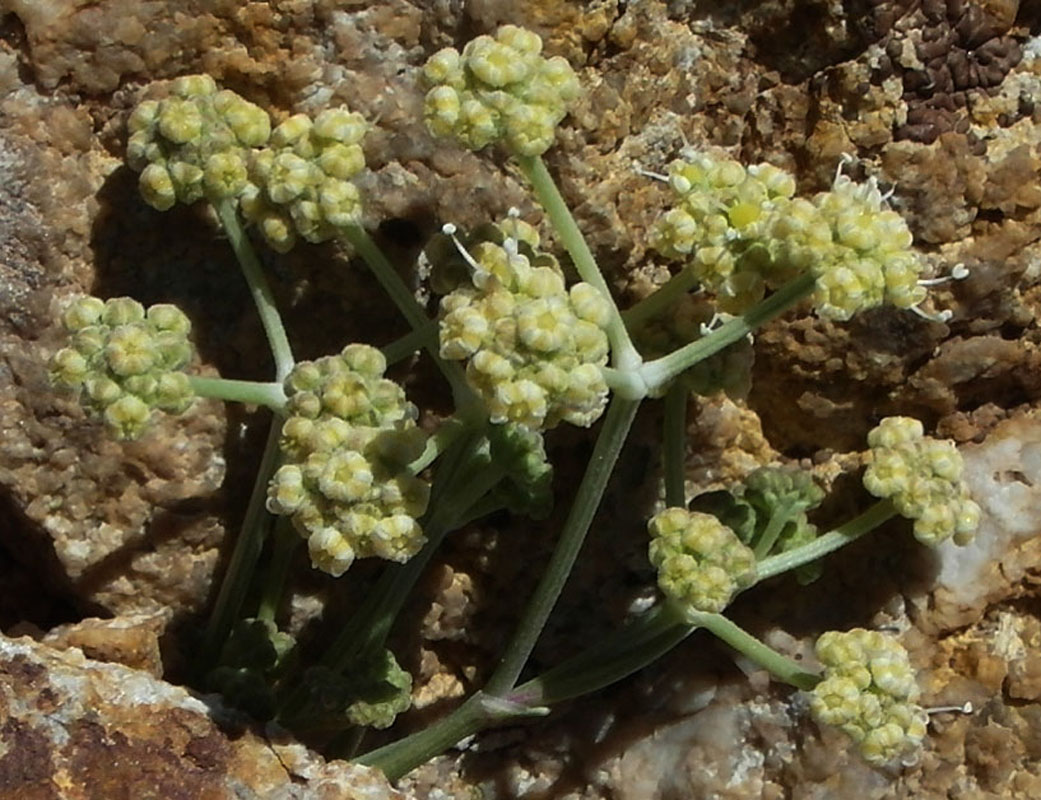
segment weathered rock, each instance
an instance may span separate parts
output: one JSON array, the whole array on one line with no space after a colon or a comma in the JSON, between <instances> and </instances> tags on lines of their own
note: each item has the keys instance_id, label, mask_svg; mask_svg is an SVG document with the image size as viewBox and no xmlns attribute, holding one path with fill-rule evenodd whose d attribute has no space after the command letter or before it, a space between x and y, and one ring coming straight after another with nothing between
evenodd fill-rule
<instances>
[{"instance_id":1,"label":"weathered rock","mask_svg":"<svg viewBox=\"0 0 1041 800\"><path fill-rule=\"evenodd\" d=\"M0 638L0 796L25 800L90 800L94 798L149 798L207 800L255 798L259 800L402 800L377 771L339 761L326 761L273 731L266 736L220 706L216 697L201 699L135 669L89 660L76 648L60 651L28 639Z\"/></svg>"}]
</instances>

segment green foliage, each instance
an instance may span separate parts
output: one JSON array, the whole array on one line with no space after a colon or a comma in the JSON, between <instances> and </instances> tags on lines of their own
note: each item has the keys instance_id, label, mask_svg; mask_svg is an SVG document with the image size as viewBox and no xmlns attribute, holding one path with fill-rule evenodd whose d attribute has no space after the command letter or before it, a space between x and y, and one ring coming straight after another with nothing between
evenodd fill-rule
<instances>
[{"instance_id":1,"label":"green foliage","mask_svg":"<svg viewBox=\"0 0 1041 800\"><path fill-rule=\"evenodd\" d=\"M719 491L701 494L691 502L691 509L715 515L735 531L742 542L752 548L759 560L774 554L789 551L809 543L817 536L817 527L807 520L807 512L818 506L825 496L809 474L796 468L777 466L765 466L754 471L733 491ZM800 566L795 572L797 579L804 585L816 580L820 574L819 561Z\"/></svg>"},{"instance_id":2,"label":"green foliage","mask_svg":"<svg viewBox=\"0 0 1041 800\"><path fill-rule=\"evenodd\" d=\"M316 722L320 721L331 727L344 727L353 725L383 729L392 725L397 715L407 710L411 704L412 679L409 673L401 668L389 650L382 650L373 656L354 662L340 674L322 666L311 668L306 673L305 684L310 700L309 718Z\"/></svg>"},{"instance_id":3,"label":"green foliage","mask_svg":"<svg viewBox=\"0 0 1041 800\"><path fill-rule=\"evenodd\" d=\"M257 719L266 720L274 717L276 698L272 684L286 668L294 652L295 640L288 634L279 631L272 621L248 618L236 623L222 650L219 665L207 674L205 681L207 689L221 693L230 704L249 713Z\"/></svg>"},{"instance_id":4,"label":"green foliage","mask_svg":"<svg viewBox=\"0 0 1041 800\"><path fill-rule=\"evenodd\" d=\"M491 459L505 468L507 477L496 486L493 492L493 497L511 512L537 520L544 519L550 512L553 500L552 491L553 467L547 460L542 434L520 425L510 423L489 426L490 451Z\"/></svg>"}]
</instances>

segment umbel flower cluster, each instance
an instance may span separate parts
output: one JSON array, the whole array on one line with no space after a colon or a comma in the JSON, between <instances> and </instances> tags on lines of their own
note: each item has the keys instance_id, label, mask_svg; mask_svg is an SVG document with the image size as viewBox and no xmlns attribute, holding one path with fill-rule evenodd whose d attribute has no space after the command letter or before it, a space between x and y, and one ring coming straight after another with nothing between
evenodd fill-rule
<instances>
[{"instance_id":1,"label":"umbel flower cluster","mask_svg":"<svg viewBox=\"0 0 1041 800\"><path fill-rule=\"evenodd\" d=\"M425 116L428 128L434 136L455 138L466 149L477 150L501 140L510 151L523 156L541 155L553 144L555 126L566 116L568 104L579 95L579 83L568 62L562 57L541 57L542 41L536 33L511 25L498 28L495 37L483 35L470 41L461 52L453 48L445 48L434 54L424 66L423 75L431 88L425 98Z\"/></svg>"},{"instance_id":2,"label":"umbel flower cluster","mask_svg":"<svg viewBox=\"0 0 1041 800\"><path fill-rule=\"evenodd\" d=\"M168 210L177 201L190 204L204 197L215 203L237 199L246 219L255 223L270 246L281 253L290 250L298 236L315 243L331 239L360 218L362 205L358 188L351 181L366 165L360 144L368 127L362 116L343 107L321 111L313 121L304 113L290 117L272 130L268 113L229 90L219 90L210 76L193 74L173 81L170 98L143 101L129 118L128 165L140 172L139 185L143 198L158 211Z\"/></svg>"},{"instance_id":3,"label":"umbel flower cluster","mask_svg":"<svg viewBox=\"0 0 1041 800\"><path fill-rule=\"evenodd\" d=\"M810 199L794 197L795 185L792 175L767 163L746 167L733 160L706 152L672 163L668 177L677 205L663 215L653 231L652 244L666 256L685 260L699 282L717 295L721 310L740 315L762 299L767 289L775 289L800 274L811 273L817 277L816 308L820 315L844 321L863 310L886 304L908 309L924 300L926 291L917 281L923 265L911 248L912 236L903 219L887 207L874 178L860 185L838 173L831 189Z\"/></svg>"},{"instance_id":4,"label":"umbel flower cluster","mask_svg":"<svg viewBox=\"0 0 1041 800\"><path fill-rule=\"evenodd\" d=\"M174 305L156 304L146 309L138 302L126 297L112 298L106 301L86 295L73 301L64 314L64 326L71 335L71 345L57 351L50 361L51 379L57 385L78 390L81 401L88 410L100 417L118 439L134 439L142 434L156 409L178 415L191 405L194 396L187 377L182 370L192 358L192 349L188 338L191 327L188 318Z\"/></svg>"},{"instance_id":5,"label":"umbel flower cluster","mask_svg":"<svg viewBox=\"0 0 1041 800\"><path fill-rule=\"evenodd\" d=\"M854 629L847 632L829 631L820 636L816 644L816 653L824 668L824 678L811 692L811 713L818 722L837 727L853 738L865 760L876 765L886 765L898 759L911 759L921 746L927 730L927 714L917 703L919 690L906 650L892 637L877 631Z\"/></svg>"},{"instance_id":6,"label":"umbel flower cluster","mask_svg":"<svg viewBox=\"0 0 1041 800\"><path fill-rule=\"evenodd\" d=\"M682 608L691 612L719 613L725 609L737 592L753 584L756 576L756 560L752 550L742 543L736 534L712 515L671 506L653 517L648 524L650 534L649 559L658 571L658 584L663 593Z\"/></svg>"},{"instance_id":7,"label":"umbel flower cluster","mask_svg":"<svg viewBox=\"0 0 1041 800\"><path fill-rule=\"evenodd\" d=\"M415 424L416 411L397 384L383 377L387 363L381 353L368 345L348 344L341 354L298 364L286 380L288 418L283 426L281 446L285 461L272 478L268 493L268 508L272 513L290 516L298 532L307 539L313 566L337 577L358 557L376 556L403 563L420 549L424 540L417 518L426 510L429 487L406 468L424 450L425 436Z\"/></svg>"},{"instance_id":8,"label":"umbel flower cluster","mask_svg":"<svg viewBox=\"0 0 1041 800\"><path fill-rule=\"evenodd\" d=\"M598 289L582 281L566 288L561 268L552 256L538 251L538 235L532 227L512 225L511 232L526 236L524 240L509 235L501 244L480 240L469 249L470 284L448 293L440 303L440 355L448 360L467 360L467 379L484 400L494 423L514 422L533 429L550 429L561 421L588 427L599 417L605 407L608 391L601 369L608 361L608 342L605 330L610 306Z\"/></svg>"},{"instance_id":9,"label":"umbel flower cluster","mask_svg":"<svg viewBox=\"0 0 1041 800\"><path fill-rule=\"evenodd\" d=\"M265 111L229 90L218 91L215 81L208 75L192 75L176 79L171 85L171 96L160 101L146 100L135 108L128 121L129 136L127 154L128 165L140 172L139 185L143 198L156 209L162 211L169 209L178 201L189 205L205 196L214 201L236 196L245 188L250 149L265 144L271 133L270 119Z\"/></svg>"},{"instance_id":10,"label":"umbel flower cluster","mask_svg":"<svg viewBox=\"0 0 1041 800\"><path fill-rule=\"evenodd\" d=\"M963 460L952 442L924 436L921 421L906 417L891 417L885 419L869 433L870 461L864 476L864 486L873 496L890 499L901 515L914 521L914 536L924 544L934 546L951 537L956 544L966 544L972 539L980 520L980 508L970 497L962 478Z\"/></svg>"}]
</instances>

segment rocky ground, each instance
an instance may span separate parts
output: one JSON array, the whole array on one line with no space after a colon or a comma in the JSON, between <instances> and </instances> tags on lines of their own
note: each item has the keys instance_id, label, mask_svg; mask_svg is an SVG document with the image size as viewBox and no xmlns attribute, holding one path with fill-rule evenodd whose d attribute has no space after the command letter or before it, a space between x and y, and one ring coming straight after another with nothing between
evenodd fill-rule
<instances>
[{"instance_id":1,"label":"rocky ground","mask_svg":"<svg viewBox=\"0 0 1041 800\"><path fill-rule=\"evenodd\" d=\"M365 797L668 800L684 798L1036 798L1041 794L1041 423L1035 408L1041 391L1041 11L1017 0L583 0L264 0L0 0L0 630L0 796L15 798L174 797ZM231 253L204 212L179 207L161 215L144 205L123 159L126 117L149 82L202 71L280 116L346 103L376 122L366 142L367 223L403 265L445 220L464 226L501 216L512 205L534 222L539 216L517 175L494 153L470 154L431 140L422 127L418 68L429 54L504 23L531 26L579 71L586 91L547 158L621 304L630 304L669 278L669 265L648 249L645 234L667 200L662 188L637 170L659 171L686 146L719 146L746 163L766 161L792 170L805 194L827 187L843 153L855 178L877 177L914 231L916 246L939 276L963 263L970 276L932 291L929 306L954 312L947 324L885 309L840 324L793 313L757 335L752 387L745 399L700 398L690 404L689 489L716 488L777 457L804 461L839 487L858 468L866 432L885 414L910 414L960 444L985 522L973 547L925 555L899 524L831 560L821 582L795 592L793 584L761 587L735 604L736 619L784 651L801 654L823 629L882 625L901 632L921 673L927 706L972 706L932 715L928 748L919 762L891 772L868 768L838 732L817 730L800 699L699 635L625 684L572 704L548 720L487 735L413 773L396 791L367 770L321 756L177 686L191 668L190 632L208 606L246 500L267 424L263 413L205 402L136 443L117 443L47 382L46 360L58 345L57 310L76 292L178 303L193 318L201 372L266 381L272 371L259 326ZM483 523L455 537L407 610L413 623L396 644L417 680L412 728L429 720L486 676L549 547L558 514L541 530ZM655 497L652 413L639 426L558 616L535 655L541 664L581 647L614 625L647 583L641 516ZM364 268L333 245L265 255L297 354L311 359L357 339L383 345L405 329ZM333 619L359 596L366 572L333 582L300 566L289 623L320 638L319 611ZM561 498L584 465L586 435L562 430L555 441ZM423 367L409 381L417 402L437 402Z\"/></svg>"}]
</instances>

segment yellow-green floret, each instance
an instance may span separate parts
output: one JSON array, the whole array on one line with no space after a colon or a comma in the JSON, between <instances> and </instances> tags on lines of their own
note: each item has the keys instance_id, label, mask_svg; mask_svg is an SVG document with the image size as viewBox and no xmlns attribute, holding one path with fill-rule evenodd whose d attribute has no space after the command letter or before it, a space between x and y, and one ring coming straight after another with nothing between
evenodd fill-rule
<instances>
[{"instance_id":1,"label":"yellow-green floret","mask_svg":"<svg viewBox=\"0 0 1041 800\"><path fill-rule=\"evenodd\" d=\"M135 108L128 120L127 164L140 173L139 187L144 200L159 211L167 210L177 202L192 203L204 197L215 201L237 197L247 186L247 170L251 149L266 143L271 132L270 119L265 111L229 90L219 90L213 79L205 74L180 77L172 83L170 96L161 100L146 100Z\"/></svg>"},{"instance_id":2,"label":"yellow-green floret","mask_svg":"<svg viewBox=\"0 0 1041 800\"><path fill-rule=\"evenodd\" d=\"M426 509L430 487L406 468L424 450L425 434L415 425L416 411L397 384L383 377L387 363L379 351L367 345L351 344L338 355L298 364L286 380L287 414L280 445L285 461L272 478L267 497L270 512L290 516L298 532L307 539L313 566L335 576L341 575L357 557L375 556L402 563L417 552L425 540L417 519Z\"/></svg>"},{"instance_id":3,"label":"yellow-green floret","mask_svg":"<svg viewBox=\"0 0 1041 800\"><path fill-rule=\"evenodd\" d=\"M470 282L442 298L440 314L440 355L447 360L467 360L467 380L484 400L494 423L514 422L533 429L549 429L563 421L582 426L590 425L604 412L608 391L601 369L608 361L608 342L605 329L610 308L599 290L585 282L566 287L561 267L552 256L537 251L538 237L529 226L524 229L529 241L509 237L501 244L480 240L469 249L472 258Z\"/></svg>"},{"instance_id":4,"label":"yellow-green floret","mask_svg":"<svg viewBox=\"0 0 1041 800\"><path fill-rule=\"evenodd\" d=\"M949 538L958 544L965 544L971 540L979 524L980 508L969 496L968 489L961 479L963 467L962 458L952 442L924 436L922 424L916 419L905 417L891 417L885 419L868 434L869 464L864 476L864 486L873 496L890 499L901 515L914 521L914 535L922 543L933 546Z\"/></svg>"},{"instance_id":5,"label":"yellow-green floret","mask_svg":"<svg viewBox=\"0 0 1041 800\"><path fill-rule=\"evenodd\" d=\"M552 145L556 127L566 114L569 105L579 94L578 80L566 59L559 56L547 59L541 55L542 41L536 33L511 25L499 27L494 37L483 34L466 44L461 53L453 48L442 49L429 58L423 70L423 76L430 88L425 98L425 117L428 128L434 136L453 138L469 150L478 150L499 140L512 152L525 156L540 155Z\"/></svg>"},{"instance_id":6,"label":"yellow-green floret","mask_svg":"<svg viewBox=\"0 0 1041 800\"><path fill-rule=\"evenodd\" d=\"M158 304L146 309L138 302L126 297L112 298L106 301L86 295L74 300L65 311L63 322L72 342L55 353L50 362L50 377L56 385L77 390L82 404L92 413L101 418L119 439L135 439L144 432L155 410L176 414L183 413L191 404L194 397L187 376L181 371L191 360L192 350L189 340L191 325L186 316L172 304Z\"/></svg>"},{"instance_id":7,"label":"yellow-green floret","mask_svg":"<svg viewBox=\"0 0 1041 800\"><path fill-rule=\"evenodd\" d=\"M853 739L865 760L874 765L885 765L900 759L910 762L920 749L926 733L927 715L917 703L919 691L907 653L894 637L875 631L856 629L846 632L826 632L816 642L816 653L824 668L824 679L812 690L810 706L813 717L820 723L838 727Z\"/></svg>"},{"instance_id":8,"label":"yellow-green floret","mask_svg":"<svg viewBox=\"0 0 1041 800\"><path fill-rule=\"evenodd\" d=\"M756 563L754 553L741 542L736 533L710 514L689 511L683 508L671 507L654 516L647 525L650 533L649 559L658 571L658 584L663 593L682 609L689 612L718 613L724 610L737 592L753 584L756 576Z\"/></svg>"},{"instance_id":9,"label":"yellow-green floret","mask_svg":"<svg viewBox=\"0 0 1041 800\"><path fill-rule=\"evenodd\" d=\"M361 144L367 130L367 124L362 116L343 107L321 111L313 121L306 114L298 114L284 121L272 132L269 145L252 153L249 165L249 179L240 201L243 215L256 225L270 246L278 252L287 252L299 236L310 242L322 242L340 235L346 228L359 222L362 211L361 192L351 180L366 167Z\"/></svg>"}]
</instances>

